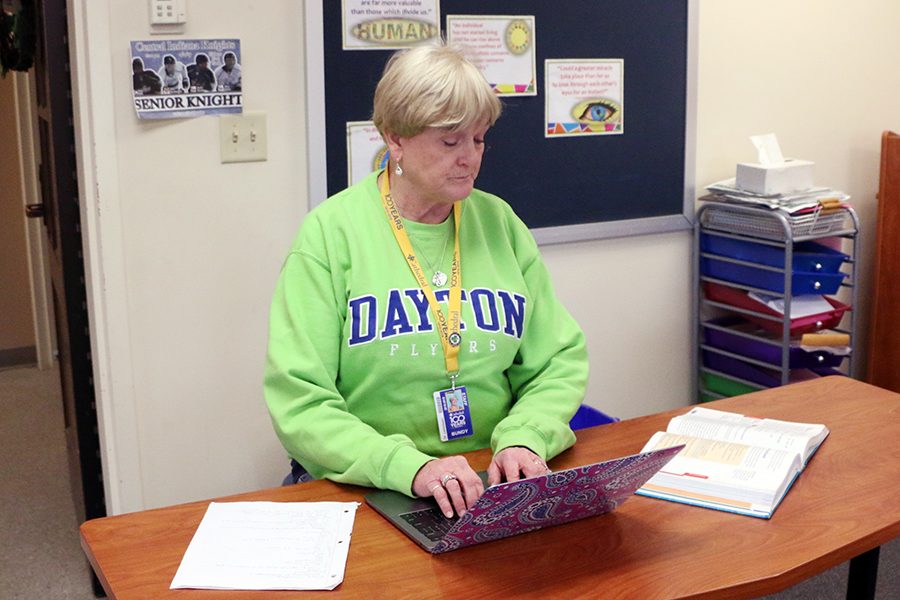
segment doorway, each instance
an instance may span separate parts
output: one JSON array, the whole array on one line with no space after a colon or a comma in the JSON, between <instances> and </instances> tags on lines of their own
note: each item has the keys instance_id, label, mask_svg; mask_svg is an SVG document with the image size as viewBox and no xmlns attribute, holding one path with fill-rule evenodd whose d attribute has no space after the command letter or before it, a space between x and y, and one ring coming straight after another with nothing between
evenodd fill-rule
<instances>
[{"instance_id":1,"label":"doorway","mask_svg":"<svg viewBox=\"0 0 900 600\"><path fill-rule=\"evenodd\" d=\"M0 154L3 158L0 162L0 369L37 363L36 339L32 306L31 282L28 255L28 224L23 213L22 190L22 176L19 158L19 134L16 106L16 98L21 77L9 74L0 80Z\"/></svg>"},{"instance_id":2,"label":"doorway","mask_svg":"<svg viewBox=\"0 0 900 600\"><path fill-rule=\"evenodd\" d=\"M72 109L72 89L69 64L67 0L36 0L37 44L33 69L33 82L31 131L36 159L36 201L28 206L27 216L41 220L46 247L46 266L49 276L48 310L52 313L56 340L57 356L73 497L80 521L106 516L106 512L94 391L81 229Z\"/></svg>"},{"instance_id":3,"label":"doorway","mask_svg":"<svg viewBox=\"0 0 900 600\"><path fill-rule=\"evenodd\" d=\"M35 71L9 73L0 82L0 174L3 184L0 188L0 331L0 457L4 482L0 487L0 511L8 518L0 519L0 538L16 539L19 551L7 557L6 563L14 577L0 577L0 597L31 598L67 597L87 600L100 595L101 590L78 543L78 526L86 515L84 498L75 503L78 479L70 474L72 428L65 414L54 334L56 328L51 309L49 239L43 218L26 219L26 212L39 217L44 206L38 174L51 158L39 159Z\"/></svg>"}]
</instances>

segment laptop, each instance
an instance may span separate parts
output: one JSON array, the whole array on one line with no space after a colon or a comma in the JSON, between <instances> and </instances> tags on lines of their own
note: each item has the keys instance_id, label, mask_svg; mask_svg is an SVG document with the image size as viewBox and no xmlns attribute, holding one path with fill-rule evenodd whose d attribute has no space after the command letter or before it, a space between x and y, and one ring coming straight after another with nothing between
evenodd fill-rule
<instances>
[{"instance_id":1,"label":"laptop","mask_svg":"<svg viewBox=\"0 0 900 600\"><path fill-rule=\"evenodd\" d=\"M656 450L488 487L479 499L463 517L446 518L433 498L414 499L390 490L373 491L365 497L367 503L424 549L437 554L610 512L626 500L685 446L678 446ZM482 479L486 482L486 473L480 473Z\"/></svg>"}]
</instances>

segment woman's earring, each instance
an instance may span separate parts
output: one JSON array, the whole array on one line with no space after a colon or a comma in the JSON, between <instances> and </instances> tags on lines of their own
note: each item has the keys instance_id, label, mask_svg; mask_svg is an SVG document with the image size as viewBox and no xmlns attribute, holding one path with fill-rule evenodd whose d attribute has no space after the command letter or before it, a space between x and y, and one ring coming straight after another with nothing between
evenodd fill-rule
<instances>
[{"instance_id":1,"label":"woman's earring","mask_svg":"<svg viewBox=\"0 0 900 600\"><path fill-rule=\"evenodd\" d=\"M403 170L400 164L401 163L398 159L396 165L395 169L395 173L398 177L403 175Z\"/></svg>"}]
</instances>

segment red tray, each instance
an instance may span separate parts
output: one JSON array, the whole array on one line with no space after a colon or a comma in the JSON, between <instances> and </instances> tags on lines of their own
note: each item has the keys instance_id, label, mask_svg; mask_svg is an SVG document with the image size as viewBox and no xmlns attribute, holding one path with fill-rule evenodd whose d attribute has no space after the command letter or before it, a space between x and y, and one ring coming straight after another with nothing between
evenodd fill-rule
<instances>
[{"instance_id":1,"label":"red tray","mask_svg":"<svg viewBox=\"0 0 900 600\"><path fill-rule=\"evenodd\" d=\"M817 314L797 318L790 320L790 332L792 336L835 327L839 324L845 312L851 309L850 306L830 297L824 298L833 306L832 310ZM781 314L765 305L749 297L745 291L705 281L704 286L706 297L711 300L737 307L771 315L781 319ZM778 334L782 333L782 323L750 315L742 315L747 319L767 330Z\"/></svg>"}]
</instances>

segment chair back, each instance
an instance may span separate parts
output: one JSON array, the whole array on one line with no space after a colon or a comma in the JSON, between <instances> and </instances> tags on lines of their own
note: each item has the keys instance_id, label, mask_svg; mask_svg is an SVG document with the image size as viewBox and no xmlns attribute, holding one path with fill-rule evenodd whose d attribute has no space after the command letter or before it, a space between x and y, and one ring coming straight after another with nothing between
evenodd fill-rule
<instances>
[{"instance_id":1,"label":"chair back","mask_svg":"<svg viewBox=\"0 0 900 600\"><path fill-rule=\"evenodd\" d=\"M569 425L573 431L620 421L619 418L609 416L601 411L590 406L582 404L571 420Z\"/></svg>"}]
</instances>

